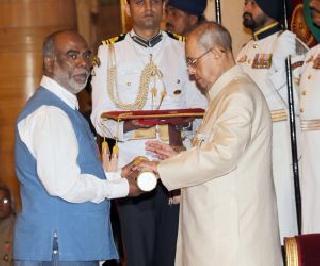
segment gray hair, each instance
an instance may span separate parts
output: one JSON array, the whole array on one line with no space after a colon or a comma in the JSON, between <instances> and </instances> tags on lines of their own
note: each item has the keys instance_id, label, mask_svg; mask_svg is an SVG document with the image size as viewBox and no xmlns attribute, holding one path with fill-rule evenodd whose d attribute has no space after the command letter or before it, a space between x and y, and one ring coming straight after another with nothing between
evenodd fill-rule
<instances>
[{"instance_id":1,"label":"gray hair","mask_svg":"<svg viewBox=\"0 0 320 266\"><path fill-rule=\"evenodd\" d=\"M54 43L57 32L54 32L45 38L43 43L42 50L43 57L53 57L55 53L55 47Z\"/></svg>"},{"instance_id":2,"label":"gray hair","mask_svg":"<svg viewBox=\"0 0 320 266\"><path fill-rule=\"evenodd\" d=\"M212 49L210 48L214 47L218 47L228 52L232 52L232 39L229 31L223 26L214 22L210 22L206 21L201 23L198 26L190 32L187 37L190 35L196 35L198 38L198 44L206 50Z\"/></svg>"},{"instance_id":3,"label":"gray hair","mask_svg":"<svg viewBox=\"0 0 320 266\"><path fill-rule=\"evenodd\" d=\"M59 30L54 32L49 35L44 39L42 47L43 63L43 68L44 74L49 75L47 72L47 69L45 64L44 61L45 58L54 58L56 52L55 49L55 41L56 37L62 33L69 32L75 32L75 31L67 29L63 29L65 30Z\"/></svg>"},{"instance_id":4,"label":"gray hair","mask_svg":"<svg viewBox=\"0 0 320 266\"><path fill-rule=\"evenodd\" d=\"M43 57L53 57L55 54L55 40L57 36L63 33L70 32L77 33L77 32L71 29L62 29L64 30L59 30L54 32L49 35L44 39L42 49Z\"/></svg>"}]
</instances>

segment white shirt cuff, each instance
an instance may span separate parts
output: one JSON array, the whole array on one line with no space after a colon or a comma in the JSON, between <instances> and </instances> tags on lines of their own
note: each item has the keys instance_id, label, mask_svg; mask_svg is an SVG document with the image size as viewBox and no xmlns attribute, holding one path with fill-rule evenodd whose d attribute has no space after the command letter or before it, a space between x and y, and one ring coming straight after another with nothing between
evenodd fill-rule
<instances>
[{"instance_id":1,"label":"white shirt cuff","mask_svg":"<svg viewBox=\"0 0 320 266\"><path fill-rule=\"evenodd\" d=\"M115 178L113 179L107 179L106 182L105 190L106 194L106 197L110 199L116 198L125 197L129 195L129 183L127 179L123 178Z\"/></svg>"}]
</instances>

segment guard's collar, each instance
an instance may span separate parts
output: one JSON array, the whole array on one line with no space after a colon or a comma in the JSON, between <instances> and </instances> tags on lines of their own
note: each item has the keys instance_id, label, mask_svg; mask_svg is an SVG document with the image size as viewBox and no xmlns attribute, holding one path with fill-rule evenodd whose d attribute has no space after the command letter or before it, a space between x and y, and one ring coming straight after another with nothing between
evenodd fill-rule
<instances>
[{"instance_id":1,"label":"guard's collar","mask_svg":"<svg viewBox=\"0 0 320 266\"><path fill-rule=\"evenodd\" d=\"M282 30L282 27L280 23L276 22L273 23L268 25L264 27L257 31L253 32L253 39L256 41L263 39L270 36L279 31Z\"/></svg>"},{"instance_id":2,"label":"guard's collar","mask_svg":"<svg viewBox=\"0 0 320 266\"><path fill-rule=\"evenodd\" d=\"M130 36L134 42L135 42L142 46L147 47L152 47L161 41L163 38L163 36L161 30L158 34L149 40L146 40L139 36L131 32L130 35Z\"/></svg>"}]
</instances>

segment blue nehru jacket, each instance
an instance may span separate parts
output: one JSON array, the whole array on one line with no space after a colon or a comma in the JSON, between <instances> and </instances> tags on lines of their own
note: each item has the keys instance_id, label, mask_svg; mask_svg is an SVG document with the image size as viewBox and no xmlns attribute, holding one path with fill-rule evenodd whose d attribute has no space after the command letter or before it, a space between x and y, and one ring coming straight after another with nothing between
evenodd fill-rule
<instances>
[{"instance_id":1,"label":"blue nehru jacket","mask_svg":"<svg viewBox=\"0 0 320 266\"><path fill-rule=\"evenodd\" d=\"M197 15L202 15L206 6L206 0L169 0L168 3L168 5L175 7L184 11L187 13Z\"/></svg>"},{"instance_id":2,"label":"blue nehru jacket","mask_svg":"<svg viewBox=\"0 0 320 266\"><path fill-rule=\"evenodd\" d=\"M57 235L59 254L59 259L63 261L81 261L102 260L118 258L113 238L109 217L109 201L105 201L99 204L89 203L91 202L77 204L69 203L58 197L49 195L40 182L37 172L37 163L35 159L21 140L17 128L15 150L17 176L21 183L22 211L18 216L14 234L14 259L21 260L50 261L52 257L54 235ZM41 106L54 106L64 111L68 116L72 124L78 144L79 151L77 161L82 173L91 174L105 180L105 175L98 157L97 146L86 121L78 111L71 108L50 91L41 87L28 102L18 119L18 123Z\"/></svg>"}]
</instances>

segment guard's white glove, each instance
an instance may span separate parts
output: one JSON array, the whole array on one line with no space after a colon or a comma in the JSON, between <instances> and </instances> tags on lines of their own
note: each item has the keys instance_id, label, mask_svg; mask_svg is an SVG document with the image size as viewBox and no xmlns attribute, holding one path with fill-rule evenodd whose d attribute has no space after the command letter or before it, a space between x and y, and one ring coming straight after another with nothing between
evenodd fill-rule
<instances>
[{"instance_id":1,"label":"guard's white glove","mask_svg":"<svg viewBox=\"0 0 320 266\"><path fill-rule=\"evenodd\" d=\"M273 54L272 61L272 66L275 71L285 71L285 59L290 55L295 55L296 53L296 36L292 31L286 30L281 34L276 41Z\"/></svg>"}]
</instances>

